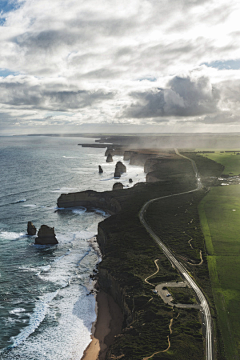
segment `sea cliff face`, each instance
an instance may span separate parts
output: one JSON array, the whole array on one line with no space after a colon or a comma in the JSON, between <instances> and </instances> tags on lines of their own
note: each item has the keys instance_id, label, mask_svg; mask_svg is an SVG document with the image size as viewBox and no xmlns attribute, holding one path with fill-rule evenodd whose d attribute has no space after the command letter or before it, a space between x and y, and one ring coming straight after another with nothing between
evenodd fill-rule
<instances>
[{"instance_id":1,"label":"sea cliff face","mask_svg":"<svg viewBox=\"0 0 240 360\"><path fill-rule=\"evenodd\" d=\"M98 283L102 290L111 295L116 303L118 304L122 311L124 317L124 321L125 327L133 321L133 314L132 309L130 309L127 303L127 296L126 292L119 282L119 279L115 278L111 271L107 268L105 266L106 257L110 255L107 247L108 242L111 242L111 233L108 234L108 229L104 221L99 223L98 228L98 232L97 239L103 258L102 262L99 264L98 273Z\"/></svg>"},{"instance_id":2,"label":"sea cliff face","mask_svg":"<svg viewBox=\"0 0 240 360\"><path fill-rule=\"evenodd\" d=\"M124 160L129 160L130 165L144 166L145 163L147 159L152 158L154 158L158 155L146 152L143 153L137 150L135 151L133 150L129 150L124 152Z\"/></svg>"},{"instance_id":3,"label":"sea cliff face","mask_svg":"<svg viewBox=\"0 0 240 360\"><path fill-rule=\"evenodd\" d=\"M111 295L114 300L119 306L124 317L124 321L125 325L127 325L131 323L133 319L133 315L127 304L125 291L121 287L118 282L111 274L107 269L101 268L100 267L98 275L99 277L98 279L98 283L102 290L103 290L110 295Z\"/></svg>"},{"instance_id":4,"label":"sea cliff face","mask_svg":"<svg viewBox=\"0 0 240 360\"><path fill-rule=\"evenodd\" d=\"M111 197L111 192L98 192L91 190L86 191L66 194L63 194L58 198L57 205L60 208L82 207L86 207L87 209L96 208L100 208L105 211L111 214L115 214L121 210L121 206L119 202L112 196Z\"/></svg>"}]
</instances>

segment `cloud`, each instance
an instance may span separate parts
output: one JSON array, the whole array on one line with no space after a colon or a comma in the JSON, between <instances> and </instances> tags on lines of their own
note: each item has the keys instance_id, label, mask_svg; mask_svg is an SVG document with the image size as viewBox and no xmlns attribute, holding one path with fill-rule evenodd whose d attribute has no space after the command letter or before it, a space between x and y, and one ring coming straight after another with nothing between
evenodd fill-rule
<instances>
[{"instance_id":1,"label":"cloud","mask_svg":"<svg viewBox=\"0 0 240 360\"><path fill-rule=\"evenodd\" d=\"M108 100L114 98L114 93L112 92L97 89L93 91L81 90L75 90L65 89L65 86L58 83L53 83L50 85L39 80L37 81L31 77L21 77L23 76L15 77L11 76L1 80L0 83L0 90L1 94L0 103L17 107L32 109L36 109L58 111L68 111L85 108L99 102Z\"/></svg>"},{"instance_id":2,"label":"cloud","mask_svg":"<svg viewBox=\"0 0 240 360\"><path fill-rule=\"evenodd\" d=\"M4 10L0 15L0 41L1 45L0 64L0 109L5 108L0 117L10 124L13 108L16 118L33 126L33 121L43 122L47 125L59 124L59 118L46 116L46 112L62 112L61 124L93 123L117 121L124 121L129 124L143 123L147 125L150 121L165 122L171 127L173 118L185 125L186 120L202 123L203 117L212 124L223 124L221 113L239 116L239 94L237 82L240 78L239 63L239 29L240 3L233 1L228 3L224 0L130 0L114 1L109 6L109 0L68 1L60 0L3 0ZM65 114L71 112L71 118Z\"/></svg>"},{"instance_id":3,"label":"cloud","mask_svg":"<svg viewBox=\"0 0 240 360\"><path fill-rule=\"evenodd\" d=\"M229 112L222 112L224 113L217 114L213 116L206 116L199 122L201 122L205 124L226 124L224 125L235 123L239 123L239 116L236 116Z\"/></svg>"},{"instance_id":4,"label":"cloud","mask_svg":"<svg viewBox=\"0 0 240 360\"><path fill-rule=\"evenodd\" d=\"M189 117L212 113L218 111L219 92L212 88L210 81L207 77L202 76L198 78L189 76L183 77L176 76L168 82L168 88L162 89L156 89L144 92L134 92L130 93L130 96L137 99L137 102L132 103L124 112L123 116L134 118L141 118L164 117L172 116L179 117Z\"/></svg>"}]
</instances>

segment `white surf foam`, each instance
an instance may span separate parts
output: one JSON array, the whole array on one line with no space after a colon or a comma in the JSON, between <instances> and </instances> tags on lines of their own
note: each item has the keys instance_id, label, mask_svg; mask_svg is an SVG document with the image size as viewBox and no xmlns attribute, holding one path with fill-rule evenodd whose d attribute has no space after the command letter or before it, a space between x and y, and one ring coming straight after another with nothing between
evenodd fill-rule
<instances>
[{"instance_id":1,"label":"white surf foam","mask_svg":"<svg viewBox=\"0 0 240 360\"><path fill-rule=\"evenodd\" d=\"M4 239L5 240L15 240L26 236L26 234L19 232L20 233L13 232L3 231L1 232L0 233L0 238Z\"/></svg>"},{"instance_id":2,"label":"white surf foam","mask_svg":"<svg viewBox=\"0 0 240 360\"><path fill-rule=\"evenodd\" d=\"M29 323L29 325L21 330L19 334L15 337L10 338L13 342L13 344L8 348L13 348L18 346L30 336L39 326L44 319L50 302L51 302L58 293L59 290L55 291L56 292L46 294L39 299L36 303L34 311L30 318Z\"/></svg>"},{"instance_id":3,"label":"white surf foam","mask_svg":"<svg viewBox=\"0 0 240 360\"><path fill-rule=\"evenodd\" d=\"M34 204L25 204L21 206L25 207L29 207L32 208L30 207L34 208L38 206Z\"/></svg>"},{"instance_id":4,"label":"white surf foam","mask_svg":"<svg viewBox=\"0 0 240 360\"><path fill-rule=\"evenodd\" d=\"M25 312L25 309L23 308L16 308L8 312L11 314L17 315L23 313L21 312Z\"/></svg>"},{"instance_id":5,"label":"white surf foam","mask_svg":"<svg viewBox=\"0 0 240 360\"><path fill-rule=\"evenodd\" d=\"M40 333L35 336L28 336L24 342L18 343L22 345L14 348L3 358L9 360L21 359L42 360L79 360L83 356L83 352L91 341L90 337L92 324L96 319L95 306L95 300L93 295L86 296L88 291L83 288L79 288L78 284L74 284L59 291L61 296L54 299L54 306L49 303L45 312L48 321L54 320L57 326L49 326L42 328ZM58 316L60 312L61 317ZM15 344L17 343L15 338Z\"/></svg>"},{"instance_id":6,"label":"white surf foam","mask_svg":"<svg viewBox=\"0 0 240 360\"><path fill-rule=\"evenodd\" d=\"M79 159L80 157L67 156L63 156L63 158L72 159Z\"/></svg>"},{"instance_id":7,"label":"white surf foam","mask_svg":"<svg viewBox=\"0 0 240 360\"><path fill-rule=\"evenodd\" d=\"M109 216L109 214L105 211L100 209L94 208L95 213L99 214L105 217L105 218Z\"/></svg>"},{"instance_id":8,"label":"white surf foam","mask_svg":"<svg viewBox=\"0 0 240 360\"><path fill-rule=\"evenodd\" d=\"M79 208L77 209L72 209L72 211L74 214L81 215L86 212L86 208Z\"/></svg>"},{"instance_id":9,"label":"white surf foam","mask_svg":"<svg viewBox=\"0 0 240 360\"><path fill-rule=\"evenodd\" d=\"M50 192L55 193L67 193L77 191L77 188L73 188L63 187L62 188L53 190Z\"/></svg>"}]
</instances>

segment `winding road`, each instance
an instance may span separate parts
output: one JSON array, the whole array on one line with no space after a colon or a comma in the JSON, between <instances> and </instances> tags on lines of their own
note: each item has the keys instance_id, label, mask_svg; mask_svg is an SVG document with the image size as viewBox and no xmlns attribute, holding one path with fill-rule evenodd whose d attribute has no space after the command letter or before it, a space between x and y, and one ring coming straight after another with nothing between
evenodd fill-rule
<instances>
[{"instance_id":1,"label":"winding road","mask_svg":"<svg viewBox=\"0 0 240 360\"><path fill-rule=\"evenodd\" d=\"M186 269L175 257L172 253L167 247L154 232L148 224L144 218L144 214L145 214L149 205L156 201L176 196L178 196L194 192L200 190L202 186L201 180L198 173L197 167L194 161L187 157L180 154L176 148L175 150L176 154L190 161L191 161L197 182L197 187L196 189L185 192L178 193L152 199L145 203L140 211L139 216L140 221L147 231L155 241L159 245L163 252L172 264L175 266L195 292L199 302L204 318L204 322L206 333L206 338L205 336L206 344L206 360L213 360L213 349L212 322L210 310L208 303L203 293Z\"/></svg>"}]
</instances>

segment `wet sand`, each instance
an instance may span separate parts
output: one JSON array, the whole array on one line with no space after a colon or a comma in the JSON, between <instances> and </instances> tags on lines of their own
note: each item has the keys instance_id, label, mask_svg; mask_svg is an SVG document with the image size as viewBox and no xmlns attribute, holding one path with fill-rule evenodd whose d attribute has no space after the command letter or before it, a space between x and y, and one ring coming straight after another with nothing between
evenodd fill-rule
<instances>
[{"instance_id":1,"label":"wet sand","mask_svg":"<svg viewBox=\"0 0 240 360\"><path fill-rule=\"evenodd\" d=\"M121 311L119 307L114 301L112 297L106 293L104 291L100 290L96 297L97 303L97 318L96 322L93 326L92 333L93 331L92 341L84 352L84 354L81 360L104 360L109 346L113 343L115 335L120 334L122 326L123 318Z\"/></svg>"}]
</instances>

